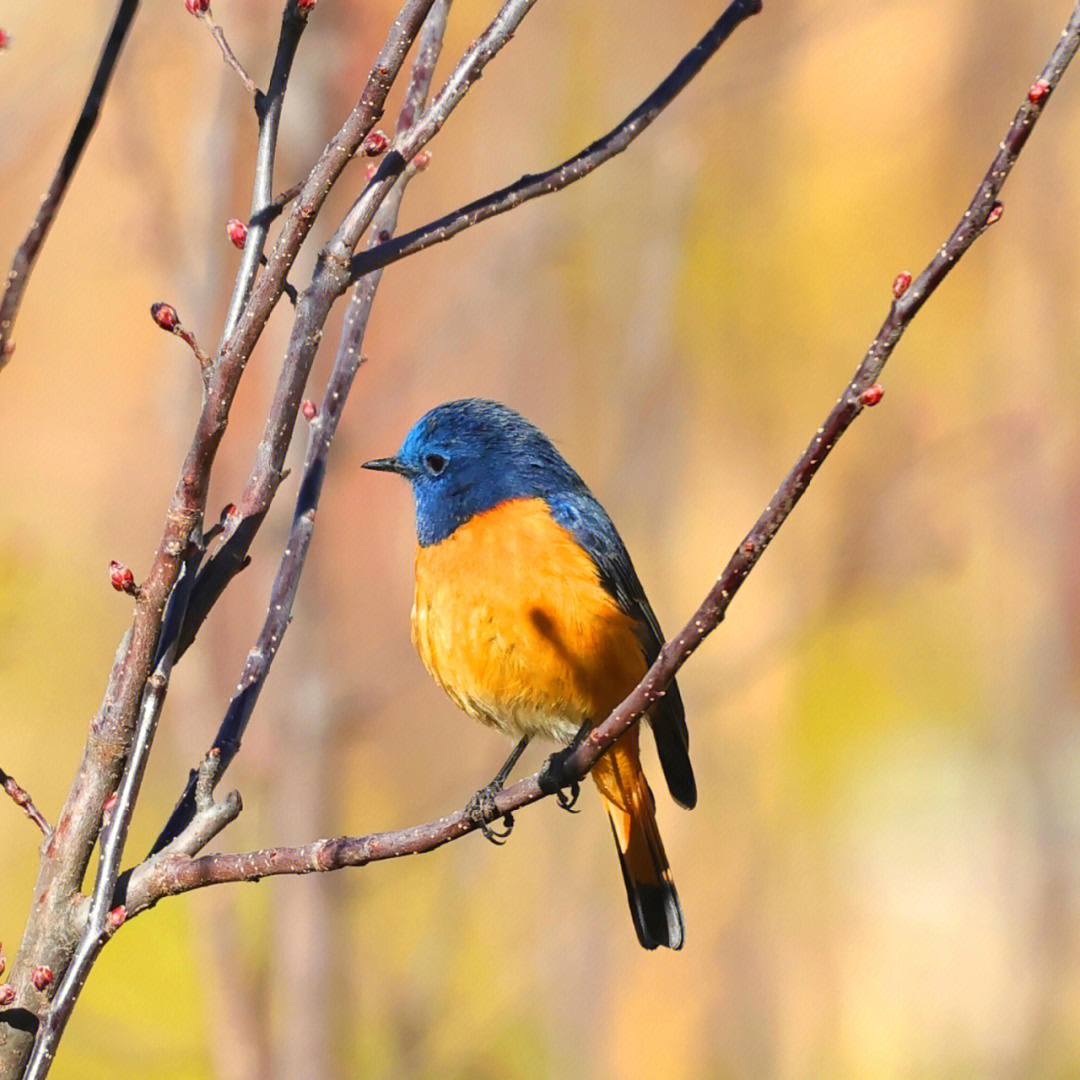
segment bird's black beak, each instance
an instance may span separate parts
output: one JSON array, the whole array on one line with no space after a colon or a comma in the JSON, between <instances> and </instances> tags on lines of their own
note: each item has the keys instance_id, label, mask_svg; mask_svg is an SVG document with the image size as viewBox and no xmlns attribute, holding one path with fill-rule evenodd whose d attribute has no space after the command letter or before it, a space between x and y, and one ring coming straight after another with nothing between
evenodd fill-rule
<instances>
[{"instance_id":1,"label":"bird's black beak","mask_svg":"<svg viewBox=\"0 0 1080 1080\"><path fill-rule=\"evenodd\" d=\"M362 464L363 468L372 470L396 473L410 479L414 474L414 470L395 456L370 460Z\"/></svg>"}]
</instances>

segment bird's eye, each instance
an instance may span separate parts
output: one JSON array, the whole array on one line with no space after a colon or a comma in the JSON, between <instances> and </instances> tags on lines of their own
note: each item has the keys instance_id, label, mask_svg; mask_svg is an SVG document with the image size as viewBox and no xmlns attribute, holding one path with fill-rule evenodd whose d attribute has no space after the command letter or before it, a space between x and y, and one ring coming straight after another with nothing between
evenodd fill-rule
<instances>
[{"instance_id":1,"label":"bird's eye","mask_svg":"<svg viewBox=\"0 0 1080 1080\"><path fill-rule=\"evenodd\" d=\"M437 476L444 470L446 463L446 458L439 454L433 453L425 456L425 465L429 473L433 476Z\"/></svg>"}]
</instances>

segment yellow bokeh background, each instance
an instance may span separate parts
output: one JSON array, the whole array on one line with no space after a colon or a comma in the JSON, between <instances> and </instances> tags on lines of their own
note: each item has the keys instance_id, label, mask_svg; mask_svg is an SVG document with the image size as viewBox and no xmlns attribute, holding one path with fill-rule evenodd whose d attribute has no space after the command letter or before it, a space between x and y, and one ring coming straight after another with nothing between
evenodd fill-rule
<instances>
[{"instance_id":1,"label":"yellow bokeh background","mask_svg":"<svg viewBox=\"0 0 1080 1080\"><path fill-rule=\"evenodd\" d=\"M547 801L522 813L505 848L472 837L431 854L344 873L213 889L170 900L122 928L95 967L51 1073L60 1080L437 1077L463 1080L1066 1077L1080 1069L1080 686L1080 430L1080 70L1068 71L1004 190L1005 216L974 247L906 333L884 377L885 399L846 436L713 635L680 675L702 799L688 815L658 791L658 813L687 918L685 950L645 954L633 934L607 828L586 791L576 818ZM888 309L895 273L920 270L954 226L1069 14L1068 3L769 0L626 154L572 188L473 229L386 272L332 462L296 614L227 786L241 789L246 811L214 844L229 851L410 825L458 808L499 766L506 746L462 717L429 680L408 642L413 523L407 488L358 464L395 450L413 419L441 400L475 394L505 400L546 429L611 512L668 633L688 618L848 380ZM207 346L215 344L236 259L223 222L247 213L254 134L249 102L204 29L174 1L143 5L90 149L33 276L0 385L0 762L55 819L131 607L106 578L113 557L145 574L198 406L198 377L189 354L150 322L149 304L167 299ZM432 144L433 164L409 189L401 222L407 228L578 150L642 99L718 15L720 4L544 0ZM25 231L76 117L114 5L11 0L0 16L14 43L0 58L0 255L6 259ZM295 470L238 578L177 670L129 844L131 859L144 853L214 731L261 621L295 494ZM353 103L397 5L321 0L301 47L284 117L276 187L299 180ZM290 313L283 303L250 364L215 471L210 513L239 496L287 337ZM32 893L39 839L13 806L0 804L0 939L13 955ZM280 6L220 0L214 14L258 82L266 82ZM493 2L457 0L437 83L497 8ZM325 238L363 182L352 165L313 236ZM320 397L341 320L335 311L311 380ZM314 255L304 251L292 279L304 286Z\"/></svg>"}]
</instances>

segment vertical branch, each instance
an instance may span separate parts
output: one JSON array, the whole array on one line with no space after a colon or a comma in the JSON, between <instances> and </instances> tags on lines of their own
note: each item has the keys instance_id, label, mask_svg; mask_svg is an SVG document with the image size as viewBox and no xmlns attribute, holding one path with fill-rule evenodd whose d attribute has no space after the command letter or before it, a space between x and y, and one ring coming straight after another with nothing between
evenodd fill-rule
<instances>
[{"instance_id":1,"label":"vertical branch","mask_svg":"<svg viewBox=\"0 0 1080 1080\"><path fill-rule=\"evenodd\" d=\"M274 202L273 169L282 109L289 76L303 30L306 26L308 9L300 10L292 0L285 5L277 50L267 94L256 93L255 104L259 122L259 129L250 216L244 248L223 330L220 348L232 333L248 298L264 249L271 217L267 212Z\"/></svg>"},{"instance_id":2,"label":"vertical branch","mask_svg":"<svg viewBox=\"0 0 1080 1080\"><path fill-rule=\"evenodd\" d=\"M42 1080L49 1072L56 1050L79 994L101 949L127 916L123 905L113 907L113 901L129 827L168 687L179 633L201 551L196 546L188 554L176 587L172 593L162 638L162 647L153 673L147 682L133 743L107 824L103 828L100 841L99 867L84 926L72 959L39 1026L34 1047L22 1080Z\"/></svg>"},{"instance_id":3,"label":"vertical branch","mask_svg":"<svg viewBox=\"0 0 1080 1080\"><path fill-rule=\"evenodd\" d=\"M361 280L348 307L338 354L321 406L314 416L290 532L272 589L267 614L258 638L248 657L212 747L220 754L220 774L234 758L291 617L293 605L310 544L330 446L361 358L361 343L381 275L378 271ZM436 0L423 27L398 126L398 134L406 133L425 101L442 43L451 0ZM152 850L158 853L186 828L196 811L194 773ZM410 167L381 207L369 242L372 246L393 233L404 189L417 170Z\"/></svg>"},{"instance_id":4,"label":"vertical branch","mask_svg":"<svg viewBox=\"0 0 1080 1080\"><path fill-rule=\"evenodd\" d=\"M137 10L139 0L120 0L112 25L81 113L60 163L27 235L15 254L0 307L0 370L6 364L14 348L12 333L15 320L33 267L98 119L102 103L125 40Z\"/></svg>"}]
</instances>

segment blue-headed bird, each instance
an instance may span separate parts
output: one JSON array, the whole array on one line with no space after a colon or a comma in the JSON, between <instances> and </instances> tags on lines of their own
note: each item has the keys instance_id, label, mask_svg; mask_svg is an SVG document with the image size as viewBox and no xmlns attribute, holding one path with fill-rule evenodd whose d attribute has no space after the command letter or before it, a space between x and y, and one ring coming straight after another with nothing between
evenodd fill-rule
<instances>
[{"instance_id":1,"label":"blue-headed bird","mask_svg":"<svg viewBox=\"0 0 1080 1080\"><path fill-rule=\"evenodd\" d=\"M539 736L572 747L638 684L658 653L664 639L623 542L605 510L545 434L509 407L492 401L467 398L437 406L413 425L396 456L367 462L365 468L399 473L410 481L415 501L417 540L412 637L424 665L460 709L517 742L500 773L469 804L470 813L486 822L493 799L531 738ZM640 766L638 725L632 726L590 770L611 822L637 936L644 948L681 948L684 938L682 911L656 822L653 796ZM670 793L680 805L691 809L697 801L683 705L675 682L647 714Z\"/></svg>"}]
</instances>

